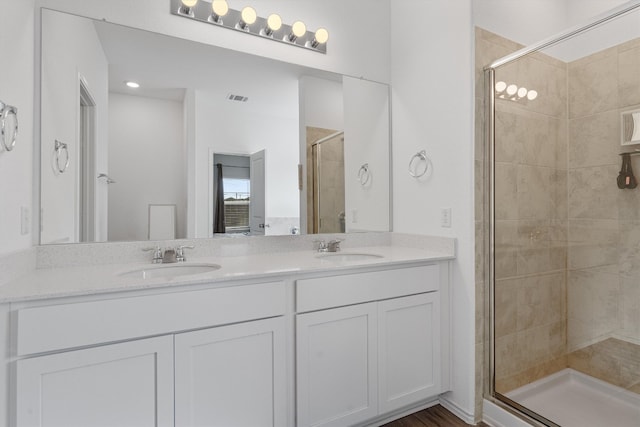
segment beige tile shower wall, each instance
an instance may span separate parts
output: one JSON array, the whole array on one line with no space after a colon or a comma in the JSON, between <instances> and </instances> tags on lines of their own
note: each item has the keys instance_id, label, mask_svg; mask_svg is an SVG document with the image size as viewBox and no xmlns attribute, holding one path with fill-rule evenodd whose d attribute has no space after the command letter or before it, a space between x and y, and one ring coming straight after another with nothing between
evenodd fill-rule
<instances>
[{"instance_id":1,"label":"beige tile shower wall","mask_svg":"<svg viewBox=\"0 0 640 427\"><path fill-rule=\"evenodd\" d=\"M567 141L566 116L567 71L565 63L543 55L532 55L500 68L496 72L496 80L536 90L539 95L535 101L513 101L498 99L496 107L496 305L496 389L502 393L566 367L566 289L567 181L566 158ZM482 84L480 77L480 67L521 47L514 43L482 30L477 30L476 57L483 61L478 64L478 83ZM482 165L483 160L479 149L476 160ZM482 279L482 273L479 267L478 284ZM477 98L480 103L483 95L479 91ZM478 171L477 179L483 178ZM478 210L477 219L482 219Z\"/></svg>"},{"instance_id":2,"label":"beige tile shower wall","mask_svg":"<svg viewBox=\"0 0 640 427\"><path fill-rule=\"evenodd\" d=\"M624 150L620 145L620 112L640 107L640 40L634 40L569 63L569 102L568 199L569 221L568 296L568 350L579 349L612 336L640 343L640 235L640 190L619 190L616 185L616 178L620 169L621 160L618 154ZM640 159L634 158L632 164L636 172L640 172Z\"/></svg>"}]
</instances>

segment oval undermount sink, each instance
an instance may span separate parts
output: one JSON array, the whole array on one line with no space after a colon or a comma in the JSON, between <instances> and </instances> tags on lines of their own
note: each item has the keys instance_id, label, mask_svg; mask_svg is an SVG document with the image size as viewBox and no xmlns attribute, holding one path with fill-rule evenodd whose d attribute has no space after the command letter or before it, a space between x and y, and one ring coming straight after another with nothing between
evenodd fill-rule
<instances>
[{"instance_id":1,"label":"oval undermount sink","mask_svg":"<svg viewBox=\"0 0 640 427\"><path fill-rule=\"evenodd\" d=\"M124 277L145 279L164 278L168 279L177 277L208 273L219 269L222 267L217 264L171 264L169 265L156 265L145 267L135 269L119 273L118 276Z\"/></svg>"},{"instance_id":2,"label":"oval undermount sink","mask_svg":"<svg viewBox=\"0 0 640 427\"><path fill-rule=\"evenodd\" d=\"M328 261L339 262L362 261L383 258L382 255L367 253L348 253L338 252L336 253L323 253L315 256L317 258Z\"/></svg>"}]
</instances>

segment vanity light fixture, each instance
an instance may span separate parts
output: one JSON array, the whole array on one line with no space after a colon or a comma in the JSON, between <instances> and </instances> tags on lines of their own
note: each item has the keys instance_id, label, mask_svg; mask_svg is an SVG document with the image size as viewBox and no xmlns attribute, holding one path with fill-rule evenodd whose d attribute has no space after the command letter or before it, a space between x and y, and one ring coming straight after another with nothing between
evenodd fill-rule
<instances>
[{"instance_id":1,"label":"vanity light fixture","mask_svg":"<svg viewBox=\"0 0 640 427\"><path fill-rule=\"evenodd\" d=\"M131 88L136 89L140 87L140 84L136 82L132 81L126 81L125 83L127 87Z\"/></svg>"},{"instance_id":2,"label":"vanity light fixture","mask_svg":"<svg viewBox=\"0 0 640 427\"><path fill-rule=\"evenodd\" d=\"M193 8L195 7L198 2L198 0L181 0L181 5L179 9L179 13L192 17L194 16Z\"/></svg>"},{"instance_id":3,"label":"vanity light fixture","mask_svg":"<svg viewBox=\"0 0 640 427\"><path fill-rule=\"evenodd\" d=\"M247 6L240 10L230 9L227 0L171 0L171 13L174 15L249 34L326 54L329 31L325 28L320 28L315 31L308 31L303 21L296 21L291 25L284 24L280 15L273 13L266 18L261 18L253 7Z\"/></svg>"},{"instance_id":4,"label":"vanity light fixture","mask_svg":"<svg viewBox=\"0 0 640 427\"><path fill-rule=\"evenodd\" d=\"M209 16L208 21L214 23L218 24L222 24L222 17L226 16L229 10L228 4L226 0L213 0L211 9L212 9L211 15Z\"/></svg>"},{"instance_id":5,"label":"vanity light fixture","mask_svg":"<svg viewBox=\"0 0 640 427\"><path fill-rule=\"evenodd\" d=\"M306 25L301 21L297 21L292 24L290 33L288 34L286 39L290 42L294 42L300 37L301 37L306 34Z\"/></svg>"},{"instance_id":6,"label":"vanity light fixture","mask_svg":"<svg viewBox=\"0 0 640 427\"><path fill-rule=\"evenodd\" d=\"M238 21L238 26L241 30L245 31L249 31L249 27L256 22L257 18L257 14L255 10L251 7L247 6L241 12L241 18L239 22Z\"/></svg>"},{"instance_id":7,"label":"vanity light fixture","mask_svg":"<svg viewBox=\"0 0 640 427\"><path fill-rule=\"evenodd\" d=\"M267 19L267 24L263 30L263 35L270 37L272 37L275 32L280 30L282 26L282 21L281 17L277 14L271 14Z\"/></svg>"},{"instance_id":8,"label":"vanity light fixture","mask_svg":"<svg viewBox=\"0 0 640 427\"><path fill-rule=\"evenodd\" d=\"M320 28L315 32L314 39L310 42L310 46L314 48L317 48L320 44L324 44L328 41L329 35L328 31L324 28Z\"/></svg>"}]
</instances>

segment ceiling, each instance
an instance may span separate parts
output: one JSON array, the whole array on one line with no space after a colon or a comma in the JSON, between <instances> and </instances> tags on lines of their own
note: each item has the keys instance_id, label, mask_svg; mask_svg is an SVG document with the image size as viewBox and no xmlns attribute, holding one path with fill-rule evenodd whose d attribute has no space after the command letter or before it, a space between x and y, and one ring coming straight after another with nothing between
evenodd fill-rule
<instances>
[{"instance_id":1,"label":"ceiling","mask_svg":"<svg viewBox=\"0 0 640 427\"><path fill-rule=\"evenodd\" d=\"M297 117L299 112L298 103L298 78L304 74L341 82L341 76L335 74L195 42L100 21L93 21L109 65L110 91L127 94L182 101L186 89L196 89L224 102L233 102L225 100L229 94L246 96L250 99L240 107L250 110L270 111L280 116ZM129 89L123 82L133 80L142 86L138 89Z\"/></svg>"}]
</instances>

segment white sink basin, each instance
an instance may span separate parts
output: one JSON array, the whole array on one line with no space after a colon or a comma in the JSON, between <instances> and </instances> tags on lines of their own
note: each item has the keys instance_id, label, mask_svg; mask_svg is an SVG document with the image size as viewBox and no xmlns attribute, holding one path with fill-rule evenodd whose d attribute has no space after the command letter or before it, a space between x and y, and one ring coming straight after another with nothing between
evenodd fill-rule
<instances>
[{"instance_id":1,"label":"white sink basin","mask_svg":"<svg viewBox=\"0 0 640 427\"><path fill-rule=\"evenodd\" d=\"M361 261L383 258L382 255L367 253L354 253L350 252L346 253L342 252L338 252L334 253L324 253L316 255L315 257L323 260L335 262L340 263L344 262Z\"/></svg>"},{"instance_id":2,"label":"white sink basin","mask_svg":"<svg viewBox=\"0 0 640 427\"><path fill-rule=\"evenodd\" d=\"M200 274L211 272L219 269L222 267L217 264L170 264L168 265L156 265L145 267L135 269L119 273L118 276L132 278L150 279L161 278L165 278L167 279L184 276Z\"/></svg>"}]
</instances>

